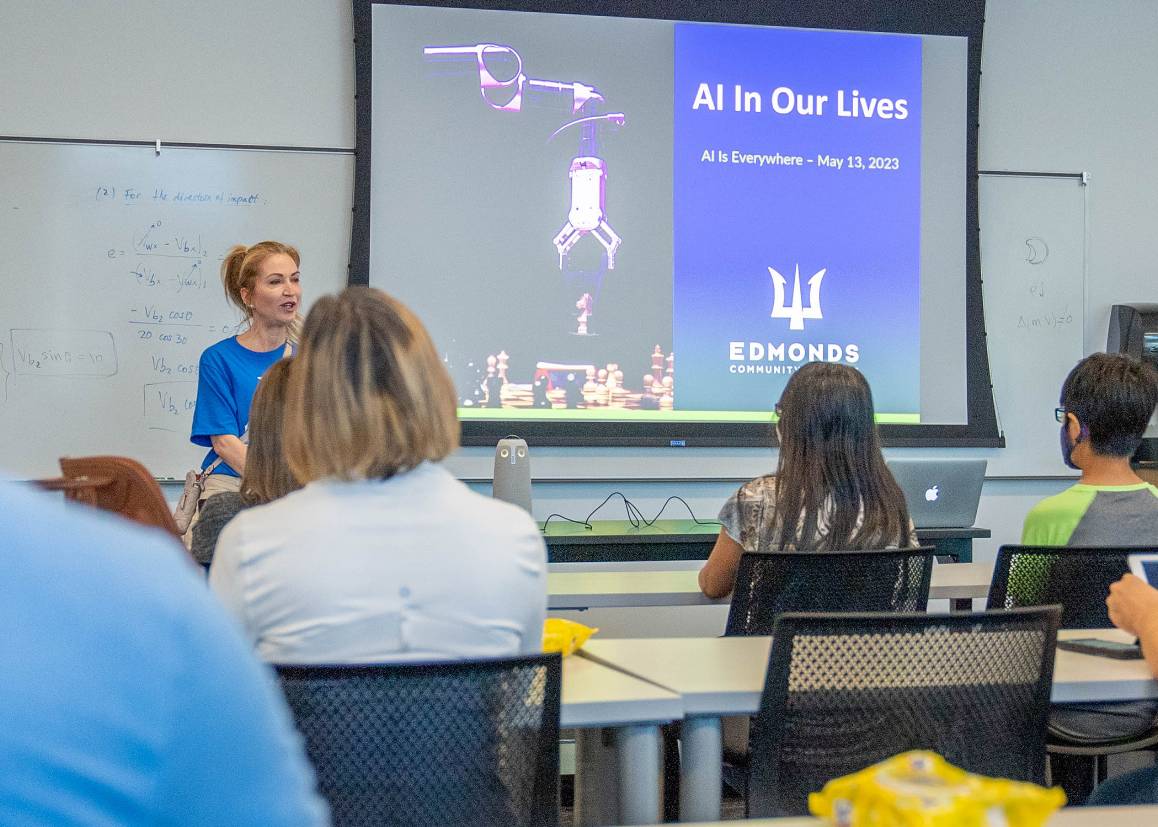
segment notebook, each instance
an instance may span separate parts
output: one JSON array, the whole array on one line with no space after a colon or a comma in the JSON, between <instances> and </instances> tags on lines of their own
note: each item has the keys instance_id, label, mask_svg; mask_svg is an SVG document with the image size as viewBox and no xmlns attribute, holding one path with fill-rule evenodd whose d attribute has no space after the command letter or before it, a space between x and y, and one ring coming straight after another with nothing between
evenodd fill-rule
<instances>
[{"instance_id":1,"label":"notebook","mask_svg":"<svg viewBox=\"0 0 1158 827\"><path fill-rule=\"evenodd\" d=\"M974 524L987 465L986 459L888 459L887 465L904 493L913 523L918 528L970 527Z\"/></svg>"}]
</instances>

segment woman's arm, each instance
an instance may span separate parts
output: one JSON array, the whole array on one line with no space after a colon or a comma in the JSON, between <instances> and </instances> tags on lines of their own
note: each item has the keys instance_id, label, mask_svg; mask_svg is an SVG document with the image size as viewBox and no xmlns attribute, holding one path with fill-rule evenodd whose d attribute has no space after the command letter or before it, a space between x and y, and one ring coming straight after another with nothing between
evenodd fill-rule
<instances>
[{"instance_id":1,"label":"woman's arm","mask_svg":"<svg viewBox=\"0 0 1158 827\"><path fill-rule=\"evenodd\" d=\"M721 530L714 547L704 567L700 570L698 580L701 591L709 598L724 598L733 591L740 558L745 549L722 529Z\"/></svg>"},{"instance_id":2,"label":"woman's arm","mask_svg":"<svg viewBox=\"0 0 1158 827\"><path fill-rule=\"evenodd\" d=\"M230 434L223 435L210 435L210 441L213 449L223 461L240 474L244 473L247 451L247 447L238 436Z\"/></svg>"}]
</instances>

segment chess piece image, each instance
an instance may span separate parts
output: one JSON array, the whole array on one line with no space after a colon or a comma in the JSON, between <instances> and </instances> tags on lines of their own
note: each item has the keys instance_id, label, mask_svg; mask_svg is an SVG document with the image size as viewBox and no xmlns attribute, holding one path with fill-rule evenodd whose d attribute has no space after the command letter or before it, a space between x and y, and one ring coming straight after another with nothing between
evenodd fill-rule
<instances>
[{"instance_id":1,"label":"chess piece image","mask_svg":"<svg viewBox=\"0 0 1158 827\"><path fill-rule=\"evenodd\" d=\"M503 385L508 384L509 356L504 349L497 355L497 364L496 369Z\"/></svg>"},{"instance_id":2,"label":"chess piece image","mask_svg":"<svg viewBox=\"0 0 1158 827\"><path fill-rule=\"evenodd\" d=\"M594 304L592 295L585 291L576 303L575 307L578 312L577 321L577 328L576 335L584 336L589 335L588 328L588 324L592 314Z\"/></svg>"},{"instance_id":3,"label":"chess piece image","mask_svg":"<svg viewBox=\"0 0 1158 827\"><path fill-rule=\"evenodd\" d=\"M661 347L658 343L654 348L651 358L651 377L656 382L661 381L663 375L665 358Z\"/></svg>"},{"instance_id":4,"label":"chess piece image","mask_svg":"<svg viewBox=\"0 0 1158 827\"><path fill-rule=\"evenodd\" d=\"M582 407L586 406L578 376L575 372L568 372L565 379L564 390L566 406L569 409Z\"/></svg>"},{"instance_id":5,"label":"chess piece image","mask_svg":"<svg viewBox=\"0 0 1158 827\"><path fill-rule=\"evenodd\" d=\"M660 398L654 393L655 378L650 374L645 374L642 379L643 385L643 392L639 400L639 408L643 410L658 410L660 406Z\"/></svg>"},{"instance_id":6,"label":"chess piece image","mask_svg":"<svg viewBox=\"0 0 1158 827\"><path fill-rule=\"evenodd\" d=\"M532 384L532 407L537 408L551 408L552 405L548 396L548 377L545 374L536 376Z\"/></svg>"}]
</instances>

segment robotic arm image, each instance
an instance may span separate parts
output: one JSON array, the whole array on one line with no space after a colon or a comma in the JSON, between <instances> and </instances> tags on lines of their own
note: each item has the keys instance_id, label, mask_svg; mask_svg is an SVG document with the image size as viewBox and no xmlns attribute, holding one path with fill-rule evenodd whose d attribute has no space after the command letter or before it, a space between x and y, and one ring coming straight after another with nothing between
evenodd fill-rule
<instances>
[{"instance_id":1,"label":"robotic arm image","mask_svg":"<svg viewBox=\"0 0 1158 827\"><path fill-rule=\"evenodd\" d=\"M597 111L605 102L601 93L593 87L579 82L566 82L530 78L524 73L521 56L511 46L483 43L463 46L428 46L422 51L429 60L473 60L478 69L480 94L488 107L501 112L521 112L524 106L538 105L548 98L567 100L571 114L580 116L560 126L549 139L572 127L580 128L579 154L572 159L568 172L571 191L570 208L564 225L553 239L559 258L560 270L572 248L586 235L590 234L600 243L606 254L608 270L614 269L616 253L622 241L606 219L606 161L599 156L597 128L607 124L621 126L626 122L624 113L603 114Z\"/></svg>"}]
</instances>

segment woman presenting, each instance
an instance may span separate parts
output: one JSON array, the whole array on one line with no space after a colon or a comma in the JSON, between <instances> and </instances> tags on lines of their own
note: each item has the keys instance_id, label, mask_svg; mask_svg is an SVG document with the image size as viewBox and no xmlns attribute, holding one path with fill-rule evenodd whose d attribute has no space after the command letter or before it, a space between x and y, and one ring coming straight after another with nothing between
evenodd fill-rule
<instances>
[{"instance_id":1,"label":"woman presenting","mask_svg":"<svg viewBox=\"0 0 1158 827\"><path fill-rule=\"evenodd\" d=\"M195 444L210 448L202 464L202 469L211 469L201 493L200 502L217 493L239 490L241 470L245 468L247 447L244 438L247 428L251 403L260 378L267 368L293 351L292 340L301 300L299 253L294 247L274 241L264 241L252 246L236 245L226 255L220 272L227 297L245 313L248 326L244 332L216 343L205 350L200 358L197 400L193 419L191 440Z\"/></svg>"}]
</instances>

